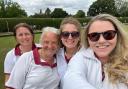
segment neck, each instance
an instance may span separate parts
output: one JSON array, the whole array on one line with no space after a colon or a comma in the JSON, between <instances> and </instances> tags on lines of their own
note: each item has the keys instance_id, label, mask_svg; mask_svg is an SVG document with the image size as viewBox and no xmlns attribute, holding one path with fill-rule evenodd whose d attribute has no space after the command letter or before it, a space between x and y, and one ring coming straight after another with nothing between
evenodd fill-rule
<instances>
[{"instance_id":1,"label":"neck","mask_svg":"<svg viewBox=\"0 0 128 89\"><path fill-rule=\"evenodd\" d=\"M19 47L22 53L23 51L23 53L26 52L27 52L32 50L32 45L25 46L21 45Z\"/></svg>"},{"instance_id":2,"label":"neck","mask_svg":"<svg viewBox=\"0 0 128 89\"><path fill-rule=\"evenodd\" d=\"M39 51L41 59L49 63L49 64L53 64L54 62L54 56L49 55L51 56L46 55L44 51L42 50L44 49L40 49Z\"/></svg>"},{"instance_id":3,"label":"neck","mask_svg":"<svg viewBox=\"0 0 128 89\"><path fill-rule=\"evenodd\" d=\"M76 47L74 48L66 48L65 55L68 57L66 58L71 58L78 50L78 48Z\"/></svg>"},{"instance_id":4,"label":"neck","mask_svg":"<svg viewBox=\"0 0 128 89\"><path fill-rule=\"evenodd\" d=\"M107 57L100 57L99 60L100 60L102 64L106 64L109 58Z\"/></svg>"}]
</instances>

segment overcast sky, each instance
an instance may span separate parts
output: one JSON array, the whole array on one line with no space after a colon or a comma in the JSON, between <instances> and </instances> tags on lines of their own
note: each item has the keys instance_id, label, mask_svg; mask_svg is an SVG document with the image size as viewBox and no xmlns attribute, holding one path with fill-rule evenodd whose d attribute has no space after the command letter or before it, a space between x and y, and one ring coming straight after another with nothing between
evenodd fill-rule
<instances>
[{"instance_id":1,"label":"overcast sky","mask_svg":"<svg viewBox=\"0 0 128 89\"><path fill-rule=\"evenodd\" d=\"M35 13L39 13L39 12L41 8L43 13L46 9L47 8L49 8L52 12L54 9L55 8L63 8L63 10L64 10L69 14L77 14L75 13L79 10L82 10L86 12L87 12L87 11L89 7L92 3L93 2L97 0L11 0L15 2L16 2L26 11L28 15L33 15Z\"/></svg>"}]
</instances>

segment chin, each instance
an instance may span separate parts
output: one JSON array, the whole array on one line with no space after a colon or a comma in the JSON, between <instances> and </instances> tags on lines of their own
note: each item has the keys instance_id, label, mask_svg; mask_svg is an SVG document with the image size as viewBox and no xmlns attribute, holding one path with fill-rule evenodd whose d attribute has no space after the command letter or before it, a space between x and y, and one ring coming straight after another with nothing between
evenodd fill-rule
<instances>
[{"instance_id":1,"label":"chin","mask_svg":"<svg viewBox=\"0 0 128 89\"><path fill-rule=\"evenodd\" d=\"M104 58L110 56L108 54L104 54L100 53L96 56L98 56L98 58Z\"/></svg>"}]
</instances>

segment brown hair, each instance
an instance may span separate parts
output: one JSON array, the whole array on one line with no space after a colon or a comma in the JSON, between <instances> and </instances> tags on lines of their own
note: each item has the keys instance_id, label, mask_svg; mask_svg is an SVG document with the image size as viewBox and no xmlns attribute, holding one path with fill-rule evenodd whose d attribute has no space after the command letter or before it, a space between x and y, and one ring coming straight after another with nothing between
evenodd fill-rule
<instances>
[{"instance_id":1,"label":"brown hair","mask_svg":"<svg viewBox=\"0 0 128 89\"><path fill-rule=\"evenodd\" d=\"M16 30L21 27L24 27L28 29L33 36L34 38L34 33L32 28L31 27L31 26L26 23L20 23L16 25L13 30L14 30L13 33L14 36L16 36Z\"/></svg>"}]
</instances>

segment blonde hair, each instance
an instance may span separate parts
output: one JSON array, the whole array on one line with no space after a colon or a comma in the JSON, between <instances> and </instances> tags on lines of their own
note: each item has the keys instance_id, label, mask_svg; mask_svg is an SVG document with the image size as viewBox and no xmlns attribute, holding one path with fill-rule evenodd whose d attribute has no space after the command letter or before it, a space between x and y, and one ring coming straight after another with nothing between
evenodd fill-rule
<instances>
[{"instance_id":1,"label":"blonde hair","mask_svg":"<svg viewBox=\"0 0 128 89\"><path fill-rule=\"evenodd\" d=\"M60 25L60 35L62 32L65 24L71 24L76 25L74 26L78 29L77 30L80 34L81 37L81 24L80 23L76 18L72 17L67 17L63 19ZM65 46L61 43L63 42L60 42L60 46L62 47ZM80 46L81 38L79 43L78 41L78 48Z\"/></svg>"},{"instance_id":2,"label":"blonde hair","mask_svg":"<svg viewBox=\"0 0 128 89\"><path fill-rule=\"evenodd\" d=\"M84 29L84 34L82 36L82 42L85 47L85 48L89 47L89 45L87 37L88 32L90 27L92 23L98 20L99 21L108 21L112 23L115 28L116 31L117 29L117 44L116 46L111 53L109 57L110 57L110 60L104 65L106 65L109 79L112 83L120 82L124 83L128 83L128 77L126 77L126 74L128 74L128 43L127 43L128 41L125 30L124 31L123 25L117 18L111 15L107 14L101 14L99 15L98 15L91 19L89 23L87 25L85 31Z\"/></svg>"}]
</instances>

